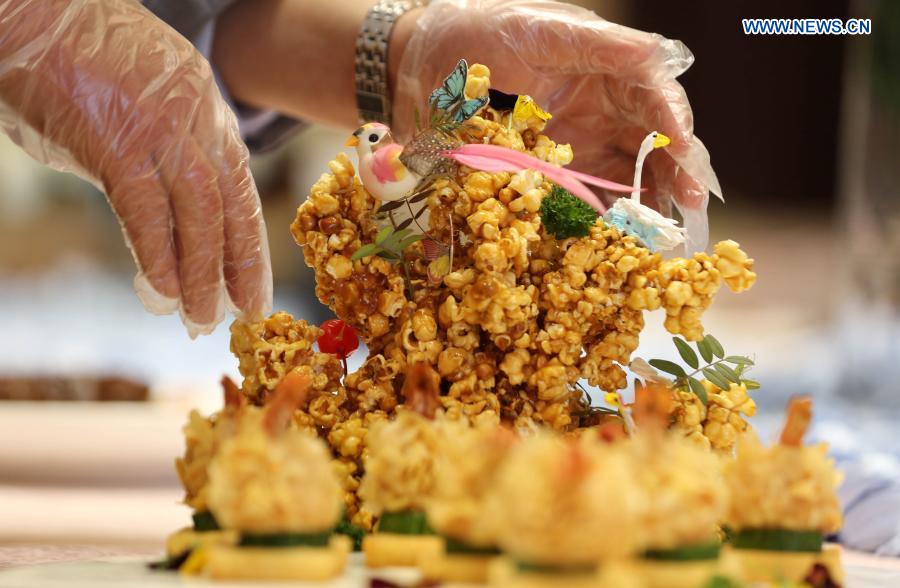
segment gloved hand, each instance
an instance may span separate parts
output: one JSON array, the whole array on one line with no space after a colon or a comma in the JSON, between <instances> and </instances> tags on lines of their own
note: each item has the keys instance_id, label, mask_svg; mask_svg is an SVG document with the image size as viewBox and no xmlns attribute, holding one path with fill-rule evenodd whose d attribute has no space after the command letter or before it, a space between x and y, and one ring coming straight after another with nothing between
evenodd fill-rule
<instances>
[{"instance_id":1,"label":"gloved hand","mask_svg":"<svg viewBox=\"0 0 900 588\"><path fill-rule=\"evenodd\" d=\"M236 120L218 91L209 65L190 43L134 1L75 0L0 0L0 128L35 158L58 169L76 173L103 189L119 219L138 266L135 288L146 308L159 314L179 310L191 336L209 332L223 319L226 303L243 318L256 318L270 310L272 293L270 260L258 193L248 167L248 152L239 135Z\"/></svg>"},{"instance_id":2,"label":"gloved hand","mask_svg":"<svg viewBox=\"0 0 900 588\"><path fill-rule=\"evenodd\" d=\"M705 147L693 134L693 118L686 94L676 78L692 64L693 55L679 42L607 22L584 8L547 0L434 0L419 17L400 63L394 95L394 128L402 138L411 134L414 108L424 111L427 96L452 69L459 57L489 66L492 87L505 92L528 94L553 115L545 132L558 142L571 143L575 156L571 168L630 185L633 177L635 160L642 138L655 129L673 139L665 153L650 153L644 168L642 201L669 215L674 201L690 234L689 249L704 249L708 236L706 209L709 191L722 195Z\"/></svg>"}]
</instances>

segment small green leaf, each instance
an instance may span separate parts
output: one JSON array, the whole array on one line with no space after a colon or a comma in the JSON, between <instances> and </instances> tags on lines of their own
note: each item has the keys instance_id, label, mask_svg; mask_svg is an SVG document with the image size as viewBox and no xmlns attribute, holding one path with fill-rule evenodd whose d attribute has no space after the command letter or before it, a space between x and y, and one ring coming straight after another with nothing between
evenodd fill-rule
<instances>
[{"instance_id":1,"label":"small green leaf","mask_svg":"<svg viewBox=\"0 0 900 588\"><path fill-rule=\"evenodd\" d=\"M755 390L760 388L760 384L757 381L748 379L744 379L743 378L742 383L746 386L747 390Z\"/></svg>"},{"instance_id":2,"label":"small green leaf","mask_svg":"<svg viewBox=\"0 0 900 588\"><path fill-rule=\"evenodd\" d=\"M388 226L381 229L376 235L374 242L377 245L382 245L387 238L392 234L394 228Z\"/></svg>"},{"instance_id":3,"label":"small green leaf","mask_svg":"<svg viewBox=\"0 0 900 588\"><path fill-rule=\"evenodd\" d=\"M735 370L723 363L719 363L715 365L716 371L721 375L731 382L736 384L740 384L741 382L740 376L735 372Z\"/></svg>"},{"instance_id":4,"label":"small green leaf","mask_svg":"<svg viewBox=\"0 0 900 588\"><path fill-rule=\"evenodd\" d=\"M652 366L662 371L673 375L677 377L686 377L686 372L682 367L675 363L667 360L657 359L651 359L648 363Z\"/></svg>"},{"instance_id":5,"label":"small green leaf","mask_svg":"<svg viewBox=\"0 0 900 588\"><path fill-rule=\"evenodd\" d=\"M411 235L403 239L399 244L399 248L401 251L404 250L411 245L423 239L425 235L417 234L415 235Z\"/></svg>"},{"instance_id":6,"label":"small green leaf","mask_svg":"<svg viewBox=\"0 0 900 588\"><path fill-rule=\"evenodd\" d=\"M702 383L697 379L693 377L689 377L688 382L691 390L701 401L704 405L708 405L708 399L706 390Z\"/></svg>"},{"instance_id":7,"label":"small green leaf","mask_svg":"<svg viewBox=\"0 0 900 588\"><path fill-rule=\"evenodd\" d=\"M704 339L697 342L696 343L698 349L705 362L710 363L713 358L712 346Z\"/></svg>"},{"instance_id":8,"label":"small green leaf","mask_svg":"<svg viewBox=\"0 0 900 588\"><path fill-rule=\"evenodd\" d=\"M403 230L401 229L406 229L413 221L413 217L408 217L410 218L407 218L399 224L397 228Z\"/></svg>"},{"instance_id":9,"label":"small green leaf","mask_svg":"<svg viewBox=\"0 0 900 588\"><path fill-rule=\"evenodd\" d=\"M724 358L724 350L720 342L716 338L709 334L704 337L704 340L708 342L714 355L720 358Z\"/></svg>"},{"instance_id":10,"label":"small green leaf","mask_svg":"<svg viewBox=\"0 0 900 588\"><path fill-rule=\"evenodd\" d=\"M412 233L412 230L407 228L398 229L393 233L381 244L383 248L393 252L398 252L398 246L400 242Z\"/></svg>"},{"instance_id":11,"label":"small green leaf","mask_svg":"<svg viewBox=\"0 0 900 588\"><path fill-rule=\"evenodd\" d=\"M732 355L724 358L724 361L737 365L748 365L750 366L754 365L754 361L749 358L742 356L736 356Z\"/></svg>"},{"instance_id":12,"label":"small green leaf","mask_svg":"<svg viewBox=\"0 0 900 588\"><path fill-rule=\"evenodd\" d=\"M411 196L408 200L409 204L415 204L430 197L435 191L434 189L427 189Z\"/></svg>"},{"instance_id":13,"label":"small green leaf","mask_svg":"<svg viewBox=\"0 0 900 588\"><path fill-rule=\"evenodd\" d=\"M702 372L706 378L708 380L719 388L723 390L730 390L730 385L727 379L711 368L704 368Z\"/></svg>"},{"instance_id":14,"label":"small green leaf","mask_svg":"<svg viewBox=\"0 0 900 588\"><path fill-rule=\"evenodd\" d=\"M396 262L402 259L398 255L392 252L381 250L376 254L380 257L388 260L392 262Z\"/></svg>"},{"instance_id":15,"label":"small green leaf","mask_svg":"<svg viewBox=\"0 0 900 588\"><path fill-rule=\"evenodd\" d=\"M401 200L390 201L388 202L382 203L377 212L380 213L384 213L389 212L401 207L405 204L405 200L401 199Z\"/></svg>"},{"instance_id":16,"label":"small green leaf","mask_svg":"<svg viewBox=\"0 0 900 588\"><path fill-rule=\"evenodd\" d=\"M353 253L351 257L351 261L355 261L375 254L380 250L379 246L373 243L372 243L361 246Z\"/></svg>"},{"instance_id":17,"label":"small green leaf","mask_svg":"<svg viewBox=\"0 0 900 588\"><path fill-rule=\"evenodd\" d=\"M682 359L691 367L695 369L699 368L699 360L696 354L686 341L678 337L673 337L673 341Z\"/></svg>"},{"instance_id":18,"label":"small green leaf","mask_svg":"<svg viewBox=\"0 0 900 588\"><path fill-rule=\"evenodd\" d=\"M739 366L738 364L734 371L738 376L742 376L744 371L747 366L740 364Z\"/></svg>"}]
</instances>

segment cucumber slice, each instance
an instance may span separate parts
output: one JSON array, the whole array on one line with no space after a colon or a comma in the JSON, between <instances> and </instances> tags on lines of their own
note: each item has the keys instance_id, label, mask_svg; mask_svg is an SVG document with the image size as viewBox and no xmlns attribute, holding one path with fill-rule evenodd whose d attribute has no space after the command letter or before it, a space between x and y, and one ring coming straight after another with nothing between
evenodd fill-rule
<instances>
[{"instance_id":1,"label":"cucumber slice","mask_svg":"<svg viewBox=\"0 0 900 588\"><path fill-rule=\"evenodd\" d=\"M498 555L502 552L496 546L478 546L448 537L444 536L445 549L448 554L469 555L483 555L487 556Z\"/></svg>"},{"instance_id":2,"label":"cucumber slice","mask_svg":"<svg viewBox=\"0 0 900 588\"><path fill-rule=\"evenodd\" d=\"M200 512L196 512L192 514L193 526L194 530L200 532L221 530L214 515L209 511L202 511Z\"/></svg>"},{"instance_id":3,"label":"cucumber slice","mask_svg":"<svg viewBox=\"0 0 900 588\"><path fill-rule=\"evenodd\" d=\"M389 512L383 513L379 521L377 532L402 534L413 535L430 535L435 533L428 525L424 511L415 510L405 510L407 511Z\"/></svg>"},{"instance_id":4,"label":"cucumber slice","mask_svg":"<svg viewBox=\"0 0 900 588\"><path fill-rule=\"evenodd\" d=\"M362 541L367 533L364 529L351 523L345 512L340 522L339 522L334 529L334 533L349 536L353 542L353 548L355 552L361 551Z\"/></svg>"},{"instance_id":5,"label":"cucumber slice","mask_svg":"<svg viewBox=\"0 0 900 588\"><path fill-rule=\"evenodd\" d=\"M519 572L552 575L577 575L592 574L596 571L597 566L592 564L578 565L563 565L545 564L521 561L516 561L516 566Z\"/></svg>"},{"instance_id":6,"label":"cucumber slice","mask_svg":"<svg viewBox=\"0 0 900 588\"><path fill-rule=\"evenodd\" d=\"M662 561L690 561L713 560L718 559L720 552L721 544L717 541L691 545L670 549L648 550L642 555L643 559Z\"/></svg>"},{"instance_id":7,"label":"cucumber slice","mask_svg":"<svg viewBox=\"0 0 900 588\"><path fill-rule=\"evenodd\" d=\"M771 551L800 552L821 552L823 542L823 534L818 531L797 531L782 529L745 529L733 533L732 546L737 549L751 549Z\"/></svg>"},{"instance_id":8,"label":"cucumber slice","mask_svg":"<svg viewBox=\"0 0 900 588\"><path fill-rule=\"evenodd\" d=\"M317 533L284 533L262 534L242 534L239 542L239 546L244 547L265 547L284 548L302 546L324 547L328 545L331 535L331 531Z\"/></svg>"},{"instance_id":9,"label":"cucumber slice","mask_svg":"<svg viewBox=\"0 0 900 588\"><path fill-rule=\"evenodd\" d=\"M167 556L164 560L148 563L148 568L152 570L160 570L169 571L178 570L184 563L192 553L192 549L188 549L183 552L174 556Z\"/></svg>"}]
</instances>

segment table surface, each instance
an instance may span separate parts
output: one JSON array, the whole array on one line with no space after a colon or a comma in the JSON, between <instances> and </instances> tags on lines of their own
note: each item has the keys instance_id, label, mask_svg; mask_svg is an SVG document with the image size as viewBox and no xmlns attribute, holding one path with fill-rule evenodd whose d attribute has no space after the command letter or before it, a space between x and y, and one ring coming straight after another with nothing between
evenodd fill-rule
<instances>
[{"instance_id":1,"label":"table surface","mask_svg":"<svg viewBox=\"0 0 900 588\"><path fill-rule=\"evenodd\" d=\"M63 586L89 586L126 581L130 584L157 587L178 585L177 576L166 576L147 572L144 563L161 557L161 545L141 544L127 545L93 544L57 544L48 542L37 544L0 544L0 587L17 585L20 581L37 588ZM844 565L847 571L847 588L874 588L900 585L900 560L879 557L867 554L844 551ZM365 574L357 556L348 569L348 578L339 582L341 586L362 585ZM55 566L41 566L41 564L60 564ZM403 570L394 571L402 575Z\"/></svg>"}]
</instances>

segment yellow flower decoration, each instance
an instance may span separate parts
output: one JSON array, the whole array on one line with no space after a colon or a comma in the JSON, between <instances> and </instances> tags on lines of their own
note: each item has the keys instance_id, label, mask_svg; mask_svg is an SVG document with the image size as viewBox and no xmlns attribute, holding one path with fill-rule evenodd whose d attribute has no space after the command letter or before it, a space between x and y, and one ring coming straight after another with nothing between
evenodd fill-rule
<instances>
[{"instance_id":1,"label":"yellow flower decoration","mask_svg":"<svg viewBox=\"0 0 900 588\"><path fill-rule=\"evenodd\" d=\"M619 408L621 403L619 394L615 392L610 392L605 394L605 402L611 406Z\"/></svg>"},{"instance_id":2,"label":"yellow flower decoration","mask_svg":"<svg viewBox=\"0 0 900 588\"><path fill-rule=\"evenodd\" d=\"M513 112L513 118L516 120L524 121L533 116L545 122L552 118L552 115L544 110L528 95L519 95L516 101Z\"/></svg>"}]
</instances>

